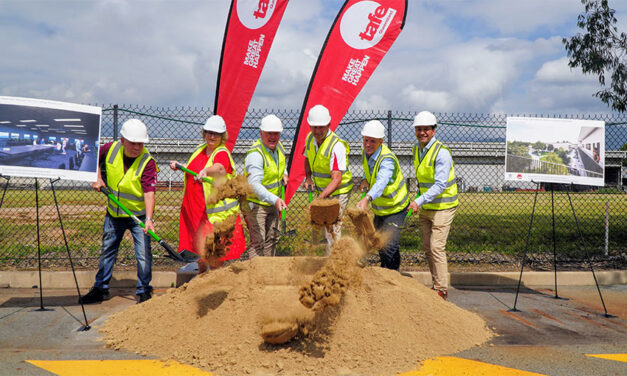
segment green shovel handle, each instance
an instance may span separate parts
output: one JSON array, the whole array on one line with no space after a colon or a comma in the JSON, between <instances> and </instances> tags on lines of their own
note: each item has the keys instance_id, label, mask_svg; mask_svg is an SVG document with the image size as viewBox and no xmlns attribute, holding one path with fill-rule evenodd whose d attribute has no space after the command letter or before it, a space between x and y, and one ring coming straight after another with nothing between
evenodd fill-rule
<instances>
[{"instance_id":1,"label":"green shovel handle","mask_svg":"<svg viewBox=\"0 0 627 376\"><path fill-rule=\"evenodd\" d=\"M120 203L118 199L114 196L108 187L104 186L99 189L103 193L128 215L139 225L144 229L146 229L145 224L136 216ZM161 242L161 238L156 235L152 230L148 229L147 231L150 236L154 238L157 242Z\"/></svg>"},{"instance_id":2,"label":"green shovel handle","mask_svg":"<svg viewBox=\"0 0 627 376\"><path fill-rule=\"evenodd\" d=\"M285 187L282 183L281 185L281 198L284 202L285 198ZM285 221L285 209L282 209L281 212L281 220L284 221Z\"/></svg>"},{"instance_id":3,"label":"green shovel handle","mask_svg":"<svg viewBox=\"0 0 627 376\"><path fill-rule=\"evenodd\" d=\"M312 191L311 186L308 186L307 188L309 200L310 204L313 200Z\"/></svg>"},{"instance_id":4,"label":"green shovel handle","mask_svg":"<svg viewBox=\"0 0 627 376\"><path fill-rule=\"evenodd\" d=\"M195 172L188 169L179 163L177 163L176 162L175 167L193 176L198 176L198 173ZM208 177L205 177L201 179L207 182L213 184L213 179Z\"/></svg>"}]
</instances>

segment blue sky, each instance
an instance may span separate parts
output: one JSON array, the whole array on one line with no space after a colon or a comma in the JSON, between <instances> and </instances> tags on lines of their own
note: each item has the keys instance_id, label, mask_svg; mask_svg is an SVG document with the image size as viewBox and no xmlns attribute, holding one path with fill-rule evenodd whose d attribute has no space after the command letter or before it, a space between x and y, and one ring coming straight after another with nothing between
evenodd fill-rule
<instances>
[{"instance_id":1,"label":"blue sky","mask_svg":"<svg viewBox=\"0 0 627 376\"><path fill-rule=\"evenodd\" d=\"M87 104L134 104L158 106L212 106L224 27L230 2L226 0L45 0L0 0L0 44L4 50L0 63L0 95L41 98ZM410 0L406 26L352 106L356 109L490 113L533 114L608 113L609 108L592 95L599 87L596 78L569 68L561 39L577 32L576 19L583 7L578 0L476 0L472 1ZM344 1L336 0L290 0L286 12L251 104L253 108L300 109L318 54L334 18ZM609 1L616 10L621 29L627 32L627 2Z\"/></svg>"}]
</instances>

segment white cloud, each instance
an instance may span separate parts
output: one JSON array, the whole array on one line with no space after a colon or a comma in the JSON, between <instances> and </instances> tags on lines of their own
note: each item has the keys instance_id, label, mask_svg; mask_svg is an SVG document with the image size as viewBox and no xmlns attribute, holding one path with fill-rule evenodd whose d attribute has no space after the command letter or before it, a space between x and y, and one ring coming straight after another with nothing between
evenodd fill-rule
<instances>
[{"instance_id":1,"label":"white cloud","mask_svg":"<svg viewBox=\"0 0 627 376\"><path fill-rule=\"evenodd\" d=\"M219 0L140 1L122 0L62 1L27 0L0 3L0 42L5 58L0 60L0 94L72 101L77 103L213 106L216 80L229 1ZM504 111L509 113L523 111L603 111L607 107L591 95L599 89L593 78L569 70L561 38L576 32L576 17L582 10L581 3L572 0L530 1L481 0L445 2L430 0L409 2L405 28L355 101L352 108L368 110L416 110L427 108L437 111ZM333 0L290 1L251 103L251 107L300 109L318 54L341 3ZM613 3L622 26L627 18L627 5Z\"/></svg>"}]
</instances>

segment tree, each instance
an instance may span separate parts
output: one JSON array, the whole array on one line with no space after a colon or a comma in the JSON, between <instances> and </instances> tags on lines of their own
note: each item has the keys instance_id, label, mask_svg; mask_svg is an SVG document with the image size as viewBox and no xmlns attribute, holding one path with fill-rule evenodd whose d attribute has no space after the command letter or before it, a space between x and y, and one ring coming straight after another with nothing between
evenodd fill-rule
<instances>
[{"instance_id":1,"label":"tree","mask_svg":"<svg viewBox=\"0 0 627 376\"><path fill-rule=\"evenodd\" d=\"M578 16L577 26L585 31L585 35L580 33L570 38L563 38L563 42L570 60L568 65L572 68L580 66L584 74L597 74L600 85L606 87L606 74L610 77L610 86L594 94L614 110L624 112L627 108L627 87L625 83L627 76L627 68L625 57L627 50L627 34L618 31L616 24L615 10L608 7L608 0L580 0L584 6L584 12Z\"/></svg>"}]
</instances>

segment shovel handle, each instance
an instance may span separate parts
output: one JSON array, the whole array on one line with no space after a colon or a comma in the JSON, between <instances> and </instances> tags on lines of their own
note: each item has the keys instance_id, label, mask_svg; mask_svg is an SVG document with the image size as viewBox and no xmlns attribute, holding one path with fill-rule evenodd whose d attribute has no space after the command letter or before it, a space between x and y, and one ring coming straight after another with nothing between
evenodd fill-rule
<instances>
[{"instance_id":1,"label":"shovel handle","mask_svg":"<svg viewBox=\"0 0 627 376\"><path fill-rule=\"evenodd\" d=\"M311 186L308 186L307 188L309 200L310 204L313 200L312 191Z\"/></svg>"},{"instance_id":2,"label":"shovel handle","mask_svg":"<svg viewBox=\"0 0 627 376\"><path fill-rule=\"evenodd\" d=\"M284 202L285 198L285 187L282 183L281 185L281 198ZM285 209L282 209L281 212L281 220L284 221L285 221Z\"/></svg>"},{"instance_id":3,"label":"shovel handle","mask_svg":"<svg viewBox=\"0 0 627 376\"><path fill-rule=\"evenodd\" d=\"M198 173L195 172L188 169L179 163L177 163L176 162L175 167L193 176L198 176ZM203 177L202 180L207 182L213 184L213 179L212 179L208 177Z\"/></svg>"},{"instance_id":4,"label":"shovel handle","mask_svg":"<svg viewBox=\"0 0 627 376\"><path fill-rule=\"evenodd\" d=\"M413 209L410 209L407 214L406 217L407 220L413 213ZM415 196L413 200L414 200L420 196L420 191L418 191Z\"/></svg>"},{"instance_id":5,"label":"shovel handle","mask_svg":"<svg viewBox=\"0 0 627 376\"><path fill-rule=\"evenodd\" d=\"M111 200L128 215L139 225L144 229L146 228L145 224L136 216L130 212L127 208L122 205L119 201L112 193L108 187L104 186L100 187L100 191L104 194ZM156 241L161 243L161 238L156 235L152 230L148 229L147 231L149 235L155 239Z\"/></svg>"}]
</instances>

